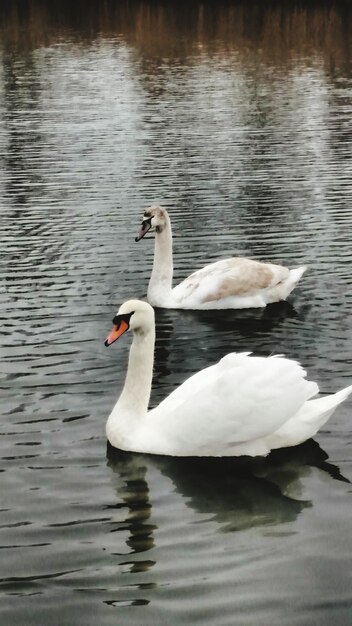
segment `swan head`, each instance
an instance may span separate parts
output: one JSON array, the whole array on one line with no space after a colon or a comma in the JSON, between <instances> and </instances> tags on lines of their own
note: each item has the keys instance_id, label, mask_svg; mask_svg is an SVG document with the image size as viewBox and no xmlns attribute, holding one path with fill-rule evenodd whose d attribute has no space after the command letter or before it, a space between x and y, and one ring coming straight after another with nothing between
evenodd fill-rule
<instances>
[{"instance_id":1,"label":"swan head","mask_svg":"<svg viewBox=\"0 0 352 626\"><path fill-rule=\"evenodd\" d=\"M154 326L154 309L146 302L138 300L129 300L122 304L112 321L114 326L107 338L105 342L105 346L109 346L130 329L138 334L147 334Z\"/></svg>"},{"instance_id":2,"label":"swan head","mask_svg":"<svg viewBox=\"0 0 352 626\"><path fill-rule=\"evenodd\" d=\"M169 223L169 219L167 211L163 207L159 206L152 206L145 209L144 213L141 227L137 236L135 239L136 242L140 241L146 234L150 230L155 230L156 233L161 233Z\"/></svg>"}]
</instances>

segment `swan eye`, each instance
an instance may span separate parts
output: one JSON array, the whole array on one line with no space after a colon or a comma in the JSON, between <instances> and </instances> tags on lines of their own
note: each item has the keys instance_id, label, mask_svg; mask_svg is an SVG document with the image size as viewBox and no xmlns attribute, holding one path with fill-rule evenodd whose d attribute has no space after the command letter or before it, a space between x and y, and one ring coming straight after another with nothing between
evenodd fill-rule
<instances>
[{"instance_id":1,"label":"swan eye","mask_svg":"<svg viewBox=\"0 0 352 626\"><path fill-rule=\"evenodd\" d=\"M134 314L134 311L130 313L117 315L113 318L112 322L119 330L122 321L123 321L129 326L131 316Z\"/></svg>"}]
</instances>

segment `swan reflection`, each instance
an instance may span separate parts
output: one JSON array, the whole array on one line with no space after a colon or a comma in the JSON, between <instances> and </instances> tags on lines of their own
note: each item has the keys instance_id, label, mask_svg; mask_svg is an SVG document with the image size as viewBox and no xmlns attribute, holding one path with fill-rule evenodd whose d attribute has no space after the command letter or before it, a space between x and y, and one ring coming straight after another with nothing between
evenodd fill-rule
<instances>
[{"instance_id":1,"label":"swan reflection","mask_svg":"<svg viewBox=\"0 0 352 626\"><path fill-rule=\"evenodd\" d=\"M114 485L119 497L123 500L123 504L118 504L109 508L121 509L126 504L128 512L126 517L118 522L112 532L121 530L121 526L127 529L129 534L126 544L131 550L130 554L138 554L151 550L154 546L154 532L157 527L150 522L151 512L151 503L149 499L149 489L146 477L147 469L143 461L142 464L137 455L116 451L109 444L108 449L108 465L114 470ZM135 573L148 571L156 562L149 559L134 559L125 561L121 565L126 566L127 570Z\"/></svg>"},{"instance_id":2,"label":"swan reflection","mask_svg":"<svg viewBox=\"0 0 352 626\"><path fill-rule=\"evenodd\" d=\"M152 523L153 513L153 503L158 497L158 481L165 477L171 480L175 492L181 496L186 507L203 516L218 524L218 530L224 532L236 531L269 525L272 527L294 521L303 510L312 506L312 502L303 495L306 481L316 467L330 475L334 480L347 481L341 474L338 467L327 462L328 456L315 441L310 440L297 447L275 451L266 458L178 458L128 453L115 449L109 445L107 450L108 464L114 472L114 483L118 495L128 506L128 514L125 521L130 534L128 544L136 554L154 547L154 532L156 525ZM152 475L152 488L148 486L148 473Z\"/></svg>"}]
</instances>

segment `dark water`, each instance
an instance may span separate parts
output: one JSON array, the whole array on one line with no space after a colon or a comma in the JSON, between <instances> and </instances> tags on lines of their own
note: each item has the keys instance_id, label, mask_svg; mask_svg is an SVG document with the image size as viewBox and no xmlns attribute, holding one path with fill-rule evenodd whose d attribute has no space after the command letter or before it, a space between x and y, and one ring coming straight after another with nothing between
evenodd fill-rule
<instances>
[{"instance_id":1,"label":"dark water","mask_svg":"<svg viewBox=\"0 0 352 626\"><path fill-rule=\"evenodd\" d=\"M152 263L153 241L133 242L144 206L157 201L169 208L174 230L176 280L209 261L237 253L292 265L305 263L310 267L290 301L259 311L194 312L158 311L153 403L157 403L187 376L233 350L251 350L259 354L284 353L300 360L326 393L352 382L352 147L351 10L348 4L243 3L19 2L0 2L0 67L1 319L2 325L1 378L0 625L195 624L253 626L350 625L352 612L351 557L352 403L344 403L314 441L261 460L181 460L106 452L105 421L123 383L129 339L106 351L103 344L113 314L124 299L144 296Z\"/></svg>"}]
</instances>

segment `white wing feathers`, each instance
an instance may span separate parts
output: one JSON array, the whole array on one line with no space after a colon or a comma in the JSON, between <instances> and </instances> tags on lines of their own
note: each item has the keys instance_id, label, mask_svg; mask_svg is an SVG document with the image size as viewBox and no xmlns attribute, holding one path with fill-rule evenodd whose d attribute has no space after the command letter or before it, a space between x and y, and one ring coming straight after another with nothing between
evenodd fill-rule
<instances>
[{"instance_id":1,"label":"white wing feathers","mask_svg":"<svg viewBox=\"0 0 352 626\"><path fill-rule=\"evenodd\" d=\"M290 271L285 267L268 263L264 263L245 258L231 258L212 263L192 274L172 290L176 300L195 299L200 302L215 301L228 297L235 296L242 297L257 293L259 291L272 288L288 278Z\"/></svg>"},{"instance_id":2,"label":"white wing feathers","mask_svg":"<svg viewBox=\"0 0 352 626\"><path fill-rule=\"evenodd\" d=\"M308 382L305 378L306 373L298 363L278 356L268 357L249 356L250 353L230 353L220 360L217 364L202 370L187 380L156 408L148 413L146 436L156 436L163 439L165 445L169 441L182 447L184 453L194 444L195 432L197 436L197 448L206 450L208 446L215 450L217 445L222 449L227 442L234 444L262 438L274 432L296 414L306 400L319 392L316 383Z\"/></svg>"}]
</instances>

